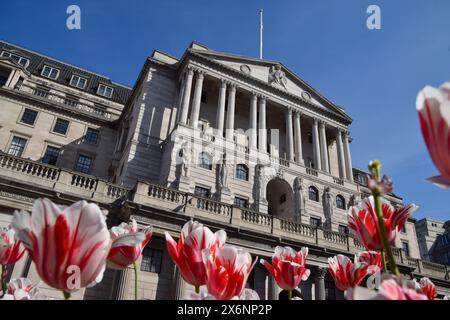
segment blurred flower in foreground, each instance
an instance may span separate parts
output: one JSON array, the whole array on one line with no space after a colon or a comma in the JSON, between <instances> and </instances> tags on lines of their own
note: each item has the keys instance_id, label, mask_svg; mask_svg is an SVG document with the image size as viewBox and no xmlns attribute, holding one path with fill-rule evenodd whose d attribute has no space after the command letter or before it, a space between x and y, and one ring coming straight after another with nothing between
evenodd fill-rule
<instances>
[{"instance_id":1,"label":"blurred flower in foreground","mask_svg":"<svg viewBox=\"0 0 450 320\"><path fill-rule=\"evenodd\" d=\"M0 265L5 266L3 265L13 264L17 262L23 255L25 251L25 249L21 244L20 240L18 240L13 229L10 227L5 228L0 228Z\"/></svg>"},{"instance_id":2,"label":"blurred flower in foreground","mask_svg":"<svg viewBox=\"0 0 450 320\"><path fill-rule=\"evenodd\" d=\"M106 218L104 212L95 204L84 201L77 202L68 207L60 208L48 199L36 199L33 206L31 215L23 211L14 213L12 225L23 244L27 250L30 257L35 264L37 272L42 280L50 286L63 291L67 299L71 293L83 287L92 286L101 281L105 268L106 259L111 243L111 238L106 225Z\"/></svg>"},{"instance_id":3,"label":"blurred flower in foreground","mask_svg":"<svg viewBox=\"0 0 450 320\"><path fill-rule=\"evenodd\" d=\"M437 297L437 293L434 285L429 278L425 277L424 277L422 278L421 278L418 284L419 287L422 292L427 296L429 300L433 300Z\"/></svg>"},{"instance_id":4,"label":"blurred flower in foreground","mask_svg":"<svg viewBox=\"0 0 450 320\"><path fill-rule=\"evenodd\" d=\"M376 214L373 195L361 201L358 205L354 206L349 209L349 222L348 227L357 239L369 250L381 251L383 249L383 245L378 225L378 219ZM394 245L398 233L404 226L407 219L418 207L414 203L401 208L396 209L386 200L382 198L382 209L384 224L388 240L390 245Z\"/></svg>"},{"instance_id":5,"label":"blurred flower in foreground","mask_svg":"<svg viewBox=\"0 0 450 320\"><path fill-rule=\"evenodd\" d=\"M357 262L356 260L354 264L348 257L340 254L328 259L329 269L328 269L334 280L337 288L343 291L358 286L367 274L368 272L368 264Z\"/></svg>"},{"instance_id":6,"label":"blurred flower in foreground","mask_svg":"<svg viewBox=\"0 0 450 320\"><path fill-rule=\"evenodd\" d=\"M417 96L416 105L418 113L420 125L425 142L429 152L430 156L441 175L428 178L428 180L438 185L446 188L450 187L450 81L445 83L438 89L428 86L422 89Z\"/></svg>"},{"instance_id":7,"label":"blurred flower in foreground","mask_svg":"<svg viewBox=\"0 0 450 320\"><path fill-rule=\"evenodd\" d=\"M368 264L368 268L367 272L372 274L377 272L381 270L382 266L381 252L371 251L364 251L355 255L355 262L364 263Z\"/></svg>"},{"instance_id":8,"label":"blurred flower in foreground","mask_svg":"<svg viewBox=\"0 0 450 320\"><path fill-rule=\"evenodd\" d=\"M9 283L7 289L7 293L3 298L3 300L46 300L46 297L40 293L37 287L33 285L29 279L25 278L21 278L17 279L12 279Z\"/></svg>"}]
</instances>

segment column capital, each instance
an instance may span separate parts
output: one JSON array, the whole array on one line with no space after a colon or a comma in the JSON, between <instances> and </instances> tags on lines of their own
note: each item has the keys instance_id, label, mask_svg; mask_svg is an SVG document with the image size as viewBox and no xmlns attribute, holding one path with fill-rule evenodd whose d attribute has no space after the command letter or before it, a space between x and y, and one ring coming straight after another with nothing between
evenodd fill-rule
<instances>
[{"instance_id":1,"label":"column capital","mask_svg":"<svg viewBox=\"0 0 450 320\"><path fill-rule=\"evenodd\" d=\"M197 71L196 69L197 79L203 79L206 73L205 71L198 69Z\"/></svg>"},{"instance_id":2,"label":"column capital","mask_svg":"<svg viewBox=\"0 0 450 320\"><path fill-rule=\"evenodd\" d=\"M259 93L255 91L251 91L252 97L254 97L258 98L259 97Z\"/></svg>"},{"instance_id":3,"label":"column capital","mask_svg":"<svg viewBox=\"0 0 450 320\"><path fill-rule=\"evenodd\" d=\"M262 102L266 102L267 98L266 96L262 94L258 94L258 96L261 100Z\"/></svg>"},{"instance_id":4,"label":"column capital","mask_svg":"<svg viewBox=\"0 0 450 320\"><path fill-rule=\"evenodd\" d=\"M298 109L294 109L294 116L297 117L301 117L303 113L302 111Z\"/></svg>"},{"instance_id":5,"label":"column capital","mask_svg":"<svg viewBox=\"0 0 450 320\"><path fill-rule=\"evenodd\" d=\"M228 81L226 79L220 78L221 87L223 88L224 87L226 88L228 84Z\"/></svg>"},{"instance_id":6,"label":"column capital","mask_svg":"<svg viewBox=\"0 0 450 320\"><path fill-rule=\"evenodd\" d=\"M316 267L316 277L319 279L324 279L328 271L328 268L326 267Z\"/></svg>"},{"instance_id":7,"label":"column capital","mask_svg":"<svg viewBox=\"0 0 450 320\"><path fill-rule=\"evenodd\" d=\"M293 111L293 107L289 106L286 106L286 110L287 114L292 115Z\"/></svg>"},{"instance_id":8,"label":"column capital","mask_svg":"<svg viewBox=\"0 0 450 320\"><path fill-rule=\"evenodd\" d=\"M231 90L236 90L236 89L238 86L236 83L232 82L228 82L228 86L229 86Z\"/></svg>"},{"instance_id":9,"label":"column capital","mask_svg":"<svg viewBox=\"0 0 450 320\"><path fill-rule=\"evenodd\" d=\"M194 71L195 71L195 67L194 67L190 65L188 66L187 67L186 73L189 75L193 75Z\"/></svg>"},{"instance_id":10,"label":"column capital","mask_svg":"<svg viewBox=\"0 0 450 320\"><path fill-rule=\"evenodd\" d=\"M318 125L319 121L320 121L319 118L315 117L313 117L313 119L314 125Z\"/></svg>"}]
</instances>

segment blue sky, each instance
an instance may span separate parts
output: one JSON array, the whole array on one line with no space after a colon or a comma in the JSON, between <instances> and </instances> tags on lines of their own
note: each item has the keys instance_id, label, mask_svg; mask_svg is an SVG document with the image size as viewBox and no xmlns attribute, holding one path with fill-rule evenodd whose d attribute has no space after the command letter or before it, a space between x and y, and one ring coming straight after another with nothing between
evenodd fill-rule
<instances>
[{"instance_id":1,"label":"blue sky","mask_svg":"<svg viewBox=\"0 0 450 320\"><path fill-rule=\"evenodd\" d=\"M351 126L353 162L355 166L365 168L370 160L376 158L382 161L384 170L394 181L394 191L404 197L405 202L414 202L420 206L415 218L430 216L444 221L450 218L450 190L442 190L423 180L437 173L428 155L420 132L415 106L415 99L419 90L427 84L438 86L450 78L450 0L395 1L357 0L229 1L195 0L187 1L161 0L95 1L91 0L55 1L30 1L5 1L0 12L0 38L106 75L118 82L132 86L146 57L156 48L179 57L193 39L215 50L258 57L259 43L259 8L264 9L264 57L273 60L279 60L336 104L343 106L355 121ZM66 29L66 7L71 4L80 5L82 15L82 30L73 31ZM371 31L366 28L367 8L372 3L381 7L382 30Z\"/></svg>"}]
</instances>

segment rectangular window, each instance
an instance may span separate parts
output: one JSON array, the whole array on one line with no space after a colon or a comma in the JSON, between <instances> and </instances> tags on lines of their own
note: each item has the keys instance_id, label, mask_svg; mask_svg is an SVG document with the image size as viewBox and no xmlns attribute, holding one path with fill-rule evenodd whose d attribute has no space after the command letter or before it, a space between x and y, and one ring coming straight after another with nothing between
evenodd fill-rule
<instances>
[{"instance_id":1,"label":"rectangular window","mask_svg":"<svg viewBox=\"0 0 450 320\"><path fill-rule=\"evenodd\" d=\"M105 97L110 98L112 97L113 92L113 88L102 84L99 84L98 88L97 93L98 94Z\"/></svg>"},{"instance_id":2,"label":"rectangular window","mask_svg":"<svg viewBox=\"0 0 450 320\"><path fill-rule=\"evenodd\" d=\"M406 234L407 233L406 229L406 225L405 224L401 230L401 233Z\"/></svg>"},{"instance_id":3,"label":"rectangular window","mask_svg":"<svg viewBox=\"0 0 450 320\"><path fill-rule=\"evenodd\" d=\"M92 162L92 157L91 157L84 155L79 155L75 168L76 171L83 173L89 174L91 170Z\"/></svg>"},{"instance_id":4,"label":"rectangular window","mask_svg":"<svg viewBox=\"0 0 450 320\"><path fill-rule=\"evenodd\" d=\"M25 124L33 126L35 123L37 116L38 112L30 109L26 108L23 113L20 122L21 122Z\"/></svg>"},{"instance_id":5,"label":"rectangular window","mask_svg":"<svg viewBox=\"0 0 450 320\"><path fill-rule=\"evenodd\" d=\"M336 300L336 292L335 285L334 281L325 280L325 294L326 300Z\"/></svg>"},{"instance_id":6,"label":"rectangular window","mask_svg":"<svg viewBox=\"0 0 450 320\"><path fill-rule=\"evenodd\" d=\"M162 258L163 254L162 250L154 249L146 247L143 251L142 256L141 265L140 269L141 271L157 273L159 274L161 270Z\"/></svg>"},{"instance_id":7,"label":"rectangular window","mask_svg":"<svg viewBox=\"0 0 450 320\"><path fill-rule=\"evenodd\" d=\"M29 59L27 59L18 55L5 51L3 51L1 56L4 57L10 57L12 60L25 67L28 65L29 61Z\"/></svg>"},{"instance_id":8,"label":"rectangular window","mask_svg":"<svg viewBox=\"0 0 450 320\"><path fill-rule=\"evenodd\" d=\"M70 83L70 85L81 89L84 89L86 85L88 79L74 75L73 74Z\"/></svg>"},{"instance_id":9,"label":"rectangular window","mask_svg":"<svg viewBox=\"0 0 450 320\"><path fill-rule=\"evenodd\" d=\"M200 197L209 198L210 196L210 189L198 186L195 186L194 193L195 195Z\"/></svg>"},{"instance_id":10,"label":"rectangular window","mask_svg":"<svg viewBox=\"0 0 450 320\"><path fill-rule=\"evenodd\" d=\"M410 254L409 250L409 246L408 242L402 242L402 249L406 257L407 255L409 258Z\"/></svg>"},{"instance_id":11,"label":"rectangular window","mask_svg":"<svg viewBox=\"0 0 450 320\"><path fill-rule=\"evenodd\" d=\"M26 143L27 143L27 139L16 136L14 136L11 142L8 152L8 154L18 157L21 157L23 153Z\"/></svg>"},{"instance_id":12,"label":"rectangular window","mask_svg":"<svg viewBox=\"0 0 450 320\"><path fill-rule=\"evenodd\" d=\"M85 135L85 138L84 138L87 143L93 144L97 144L98 143L99 133L100 135L99 130L91 128L88 128Z\"/></svg>"},{"instance_id":13,"label":"rectangular window","mask_svg":"<svg viewBox=\"0 0 450 320\"><path fill-rule=\"evenodd\" d=\"M311 217L310 220L310 225L314 227L320 227L321 225L321 220L322 219L318 218Z\"/></svg>"},{"instance_id":14,"label":"rectangular window","mask_svg":"<svg viewBox=\"0 0 450 320\"><path fill-rule=\"evenodd\" d=\"M46 152L45 153L42 159L42 162L51 165L56 165L60 153L60 149L52 146L47 146Z\"/></svg>"},{"instance_id":15,"label":"rectangular window","mask_svg":"<svg viewBox=\"0 0 450 320\"><path fill-rule=\"evenodd\" d=\"M53 132L65 135L67 132L69 124L69 121L59 118L58 117L53 128Z\"/></svg>"},{"instance_id":16,"label":"rectangular window","mask_svg":"<svg viewBox=\"0 0 450 320\"><path fill-rule=\"evenodd\" d=\"M348 234L348 227L345 225L339 225L339 233L344 234Z\"/></svg>"},{"instance_id":17,"label":"rectangular window","mask_svg":"<svg viewBox=\"0 0 450 320\"><path fill-rule=\"evenodd\" d=\"M55 68L45 65L43 69L42 70L41 75L48 78L55 80L56 80L59 74L59 70Z\"/></svg>"},{"instance_id":18,"label":"rectangular window","mask_svg":"<svg viewBox=\"0 0 450 320\"><path fill-rule=\"evenodd\" d=\"M248 208L248 199L239 197L235 197L234 201L234 205L237 207L242 208Z\"/></svg>"}]
</instances>

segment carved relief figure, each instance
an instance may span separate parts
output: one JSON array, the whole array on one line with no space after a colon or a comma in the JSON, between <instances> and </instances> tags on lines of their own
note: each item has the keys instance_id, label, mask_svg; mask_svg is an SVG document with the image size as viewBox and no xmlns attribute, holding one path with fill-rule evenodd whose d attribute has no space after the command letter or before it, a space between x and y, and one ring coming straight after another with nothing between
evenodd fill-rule
<instances>
[{"instance_id":1,"label":"carved relief figure","mask_svg":"<svg viewBox=\"0 0 450 320\"><path fill-rule=\"evenodd\" d=\"M269 84L273 85L278 86L287 90L287 81L286 76L284 71L282 70L280 65L278 65L270 67L269 74Z\"/></svg>"},{"instance_id":2,"label":"carved relief figure","mask_svg":"<svg viewBox=\"0 0 450 320\"><path fill-rule=\"evenodd\" d=\"M189 165L191 161L191 158L190 149L187 142L184 142L180 150L180 152L179 157L180 155L182 162L182 166L183 174L186 178L188 176L189 172Z\"/></svg>"},{"instance_id":3,"label":"carved relief figure","mask_svg":"<svg viewBox=\"0 0 450 320\"><path fill-rule=\"evenodd\" d=\"M325 216L326 216L329 221L333 215L334 207L334 201L333 196L329 187L326 187L324 193L324 206Z\"/></svg>"},{"instance_id":4,"label":"carved relief figure","mask_svg":"<svg viewBox=\"0 0 450 320\"><path fill-rule=\"evenodd\" d=\"M222 162L220 166L219 179L219 184L220 190L229 188L228 187L227 183L228 177L228 170L226 160L226 154L224 154L222 158Z\"/></svg>"},{"instance_id":5,"label":"carved relief figure","mask_svg":"<svg viewBox=\"0 0 450 320\"><path fill-rule=\"evenodd\" d=\"M298 177L294 179L294 193L296 202L295 203L296 211L295 213L298 218L303 215L306 210L306 188L304 184L302 183L302 179Z\"/></svg>"}]
</instances>

